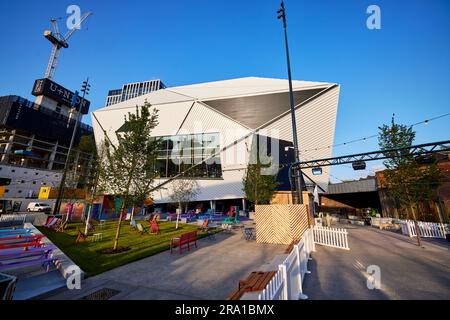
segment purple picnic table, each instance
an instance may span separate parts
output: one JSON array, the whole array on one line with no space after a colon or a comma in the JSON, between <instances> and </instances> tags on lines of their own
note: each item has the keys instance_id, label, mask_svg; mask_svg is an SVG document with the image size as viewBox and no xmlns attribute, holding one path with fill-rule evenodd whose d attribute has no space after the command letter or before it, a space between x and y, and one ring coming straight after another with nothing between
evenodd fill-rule
<instances>
[{"instance_id":1,"label":"purple picnic table","mask_svg":"<svg viewBox=\"0 0 450 320\"><path fill-rule=\"evenodd\" d=\"M0 270L5 270L26 267L39 265L43 267L48 271L53 262L56 260L53 256L53 250L57 247L53 246L45 246L47 247L31 248L27 250L19 249L10 249L0 250Z\"/></svg>"}]
</instances>

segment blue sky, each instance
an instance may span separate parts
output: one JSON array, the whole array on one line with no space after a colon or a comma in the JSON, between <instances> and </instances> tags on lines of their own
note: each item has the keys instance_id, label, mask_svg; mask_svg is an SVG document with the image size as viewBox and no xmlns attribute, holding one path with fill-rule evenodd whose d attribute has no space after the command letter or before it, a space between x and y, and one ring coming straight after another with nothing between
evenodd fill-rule
<instances>
[{"instance_id":1,"label":"blue sky","mask_svg":"<svg viewBox=\"0 0 450 320\"><path fill-rule=\"evenodd\" d=\"M0 95L15 94L32 99L31 92L33 81L44 74L51 48L41 33L50 27L49 17L62 17L60 28L65 31L66 7L71 4L78 4L83 11L92 10L94 14L80 31L76 32L70 42L70 48L62 52L55 81L75 90L88 75L92 81L92 91L89 97L94 109L102 106L109 89L120 88L121 83L160 78L170 86L248 76L286 78L286 70L281 22L276 19L279 0L218 1L195 0L151 1L53 1L0 1L0 25L2 32L2 46L0 52ZM294 79L340 83L341 93L335 139L337 143L375 134L379 125L390 121L392 113L396 113L399 122L410 124L450 112L450 1L446 0L370 0L323 1L286 0L293 75ZM450 139L450 116L417 128L417 143ZM373 31L366 29L366 8L372 4L380 5L382 15L382 29ZM334 154L339 155L374 150L377 146L376 139L335 148ZM347 167L332 168L333 175L341 179L364 175L369 172L354 173ZM378 164L370 162L369 169ZM83 121L91 123L87 116Z\"/></svg>"}]
</instances>

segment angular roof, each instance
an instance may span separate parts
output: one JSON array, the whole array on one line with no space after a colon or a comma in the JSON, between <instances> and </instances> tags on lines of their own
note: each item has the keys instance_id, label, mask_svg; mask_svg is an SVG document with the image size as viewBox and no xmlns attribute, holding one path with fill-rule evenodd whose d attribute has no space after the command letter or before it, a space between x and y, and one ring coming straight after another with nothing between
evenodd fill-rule
<instances>
[{"instance_id":1,"label":"angular roof","mask_svg":"<svg viewBox=\"0 0 450 320\"><path fill-rule=\"evenodd\" d=\"M168 90L203 101L208 100L219 99L251 95L265 94L279 92L287 92L289 87L288 80L282 79L251 77L244 77L246 78L241 78L219 81L196 84L168 88ZM301 81L294 80L292 83L294 91L299 90L325 88L334 84L328 83Z\"/></svg>"},{"instance_id":2,"label":"angular roof","mask_svg":"<svg viewBox=\"0 0 450 320\"><path fill-rule=\"evenodd\" d=\"M142 104L147 101L154 106L159 105L159 109L164 107L161 105L191 101L198 101L225 115L248 128L256 129L277 117L285 113L290 109L288 80L281 79L250 77L241 78L181 86L162 89L96 111L106 111L127 108ZM292 83L293 87L295 104L296 106L317 95L336 84L330 83L300 81L294 80Z\"/></svg>"}]
</instances>

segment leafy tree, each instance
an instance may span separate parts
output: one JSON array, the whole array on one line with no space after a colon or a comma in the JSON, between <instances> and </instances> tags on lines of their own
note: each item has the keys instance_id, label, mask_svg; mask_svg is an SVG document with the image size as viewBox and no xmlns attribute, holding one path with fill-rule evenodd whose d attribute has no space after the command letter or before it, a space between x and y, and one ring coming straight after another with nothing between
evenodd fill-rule
<instances>
[{"instance_id":1,"label":"leafy tree","mask_svg":"<svg viewBox=\"0 0 450 320\"><path fill-rule=\"evenodd\" d=\"M440 177L439 170L436 164L424 165L420 164L417 157L411 155L409 151L392 151L392 149L412 146L415 137L415 133L411 127L395 123L394 115L390 125L384 125L379 128L379 146L389 158L383 162L387 169L383 173L388 193L399 203L400 207L411 212L411 216L414 221L416 230L418 244L420 247L420 236L417 221L419 207L420 203L431 201L433 197L433 190L439 185Z\"/></svg>"},{"instance_id":2,"label":"leafy tree","mask_svg":"<svg viewBox=\"0 0 450 320\"><path fill-rule=\"evenodd\" d=\"M270 168L271 170L272 163L271 158L266 155L260 155L259 148L259 139L255 136L250 154L250 159L246 174L243 179L243 190L245 193L247 201L248 200L256 205L261 204L269 204L272 199L278 185L276 174L272 174ZM263 164L260 157L265 157L264 162L269 164Z\"/></svg>"},{"instance_id":3,"label":"leafy tree","mask_svg":"<svg viewBox=\"0 0 450 320\"><path fill-rule=\"evenodd\" d=\"M149 197L153 187L153 182L157 175L155 167L160 140L155 138L151 138L151 132L158 124L158 110L154 109L150 112L151 105L147 102L142 106L136 106L136 113L129 113L125 118L124 124L116 133L117 144L113 144L108 137L105 141L105 154L102 161L102 167L100 177L100 183L105 190L122 198L122 202L120 210L116 234L114 240L113 251L117 251L119 240L122 220L125 208L130 205L134 206L137 203L142 203L146 197Z\"/></svg>"},{"instance_id":4,"label":"leafy tree","mask_svg":"<svg viewBox=\"0 0 450 320\"><path fill-rule=\"evenodd\" d=\"M77 147L78 150L89 154L95 154L97 151L97 149L94 138L90 135L85 135L81 137L79 143Z\"/></svg>"},{"instance_id":5,"label":"leafy tree","mask_svg":"<svg viewBox=\"0 0 450 320\"><path fill-rule=\"evenodd\" d=\"M187 210L188 205L191 201L195 200L199 193L199 187L197 181L193 179L186 179L180 178L182 179L176 179L171 182L170 193L169 197L173 202L177 203L179 208L180 212L183 212L183 206ZM177 221L176 228L178 228L178 214L177 217Z\"/></svg>"}]
</instances>

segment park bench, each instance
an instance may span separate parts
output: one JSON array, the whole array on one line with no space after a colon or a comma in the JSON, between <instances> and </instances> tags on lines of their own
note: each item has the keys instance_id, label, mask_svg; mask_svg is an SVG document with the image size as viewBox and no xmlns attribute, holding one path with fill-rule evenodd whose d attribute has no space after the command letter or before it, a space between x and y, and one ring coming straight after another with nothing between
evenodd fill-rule
<instances>
[{"instance_id":1,"label":"park bench","mask_svg":"<svg viewBox=\"0 0 450 320\"><path fill-rule=\"evenodd\" d=\"M53 251L55 246L48 247L34 248L26 250L11 249L5 250L0 251L0 270L5 270L39 265L43 267L48 271L51 266L55 260L53 257Z\"/></svg>"},{"instance_id":2,"label":"park bench","mask_svg":"<svg viewBox=\"0 0 450 320\"><path fill-rule=\"evenodd\" d=\"M44 245L43 244L40 239L36 239L38 240L18 243L4 244L0 244L0 251L8 249L21 248L25 249L23 250L27 250L30 248L41 247Z\"/></svg>"},{"instance_id":3,"label":"park bench","mask_svg":"<svg viewBox=\"0 0 450 320\"><path fill-rule=\"evenodd\" d=\"M22 235L31 233L32 229L30 228L7 228L9 229L4 229L0 230L0 237L3 237L17 235Z\"/></svg>"},{"instance_id":4,"label":"park bench","mask_svg":"<svg viewBox=\"0 0 450 320\"><path fill-rule=\"evenodd\" d=\"M289 245L285 251L285 254L290 254L293 250L295 245L296 245L301 241L299 240L293 240Z\"/></svg>"},{"instance_id":5,"label":"park bench","mask_svg":"<svg viewBox=\"0 0 450 320\"><path fill-rule=\"evenodd\" d=\"M39 241L46 236L41 234L37 235L27 234L25 235L11 235L10 237L0 238L0 247L6 245L18 244L23 243L27 243Z\"/></svg>"},{"instance_id":6,"label":"park bench","mask_svg":"<svg viewBox=\"0 0 450 320\"><path fill-rule=\"evenodd\" d=\"M173 249L174 247L178 246L179 250L179 252L181 255L183 246L187 246L188 251L190 251L190 244L194 242L195 247L197 247L197 231L193 231L188 233L183 234L178 238L172 238L170 247L171 253L172 255Z\"/></svg>"},{"instance_id":7,"label":"park bench","mask_svg":"<svg viewBox=\"0 0 450 320\"><path fill-rule=\"evenodd\" d=\"M228 300L239 300L245 292L250 292L261 291L265 289L268 284L272 279L275 275L275 270L270 272L253 272L244 280L240 280L237 290L234 291L229 295Z\"/></svg>"}]
</instances>

